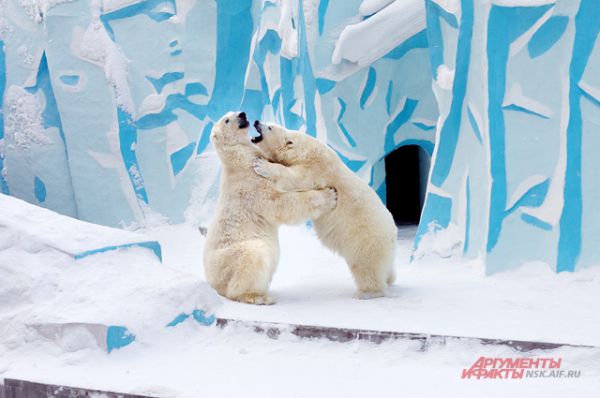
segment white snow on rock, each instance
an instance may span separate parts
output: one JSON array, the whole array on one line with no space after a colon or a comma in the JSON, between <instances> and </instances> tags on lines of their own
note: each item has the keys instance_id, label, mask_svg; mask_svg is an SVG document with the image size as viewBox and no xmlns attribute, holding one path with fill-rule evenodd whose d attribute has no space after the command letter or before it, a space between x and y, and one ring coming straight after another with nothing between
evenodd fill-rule
<instances>
[{"instance_id":1,"label":"white snow on rock","mask_svg":"<svg viewBox=\"0 0 600 398\"><path fill-rule=\"evenodd\" d=\"M0 233L3 242L10 242L0 247L0 350L0 357L5 356L5 351L50 338L66 352L97 348L105 349L102 334L108 326L122 326L135 336L137 341L142 341L155 330L161 330L181 314L189 314L198 309L211 313L219 301L212 289L196 277L179 272L164 266L149 252L138 248L124 249L109 252L77 261L60 251L38 244L27 234L15 229L1 226Z\"/></svg>"},{"instance_id":2,"label":"white snow on rock","mask_svg":"<svg viewBox=\"0 0 600 398\"><path fill-rule=\"evenodd\" d=\"M45 14L53 7L59 4L70 2L76 0L18 0L18 3L32 20L37 23L41 23L44 19Z\"/></svg>"},{"instance_id":3,"label":"white snow on rock","mask_svg":"<svg viewBox=\"0 0 600 398\"><path fill-rule=\"evenodd\" d=\"M138 246L148 248L149 252L159 255L161 246L154 240L136 233L89 223L61 215L50 210L33 205L16 198L0 194L0 226L19 234L27 237L29 244L51 248L77 259L86 257L90 255L123 247Z\"/></svg>"},{"instance_id":4,"label":"white snow on rock","mask_svg":"<svg viewBox=\"0 0 600 398\"><path fill-rule=\"evenodd\" d=\"M38 95L29 93L24 88L16 86L10 86L6 92L5 97L4 124L6 136L6 143L21 149L27 149L34 145L40 145L49 144L50 140L46 133L42 123L43 99Z\"/></svg>"},{"instance_id":5,"label":"white snow on rock","mask_svg":"<svg viewBox=\"0 0 600 398\"><path fill-rule=\"evenodd\" d=\"M370 17L360 22L345 27L336 43L332 58L332 64L340 64L344 59L361 67L372 63L415 34L425 29L425 13L424 2L419 0L397 0Z\"/></svg>"},{"instance_id":6,"label":"white snow on rock","mask_svg":"<svg viewBox=\"0 0 600 398\"><path fill-rule=\"evenodd\" d=\"M451 90L453 86L455 71L448 68L445 64L441 64L437 70L437 77L436 81L435 81L440 88L446 90Z\"/></svg>"}]
</instances>

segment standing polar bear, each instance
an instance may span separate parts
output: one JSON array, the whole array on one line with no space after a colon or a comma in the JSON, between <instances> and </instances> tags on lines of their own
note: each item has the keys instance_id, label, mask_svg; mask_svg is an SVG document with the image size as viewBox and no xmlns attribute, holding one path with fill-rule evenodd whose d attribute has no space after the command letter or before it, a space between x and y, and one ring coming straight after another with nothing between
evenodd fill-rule
<instances>
[{"instance_id":1,"label":"standing polar bear","mask_svg":"<svg viewBox=\"0 0 600 398\"><path fill-rule=\"evenodd\" d=\"M255 170L258 174L274 182L279 190L287 192L330 186L337 190L337 207L332 211L313 218L313 225L319 238L323 244L343 256L347 262L358 288L355 298L365 299L384 296L387 284L392 284L395 279L393 265L397 235L397 229L392 216L376 194L369 186L344 165L335 152L317 140L303 133L288 131L284 127L272 124L265 124L257 121L253 124L259 135L255 142L275 164L261 158L256 161Z\"/></svg>"},{"instance_id":2,"label":"standing polar bear","mask_svg":"<svg viewBox=\"0 0 600 398\"><path fill-rule=\"evenodd\" d=\"M310 218L317 218L336 207L336 193L334 189L324 187L318 190L307 189L303 192L281 192L276 190L273 182L257 175L253 169L254 163L261 151L252 144L248 129L249 125L244 112L236 113L230 112L218 121L211 132L211 141L223 166L216 217L209 229L204 248L204 268L207 280L218 293L232 300L255 304L273 304L274 300L268 294L269 285L279 260L278 225L283 224L298 224Z\"/></svg>"}]
</instances>

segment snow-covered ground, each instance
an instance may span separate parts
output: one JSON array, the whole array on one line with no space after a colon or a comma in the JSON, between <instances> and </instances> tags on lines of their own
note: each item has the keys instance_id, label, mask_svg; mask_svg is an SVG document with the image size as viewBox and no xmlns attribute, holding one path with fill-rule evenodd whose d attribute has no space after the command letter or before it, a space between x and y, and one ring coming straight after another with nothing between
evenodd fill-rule
<instances>
[{"instance_id":1,"label":"snow-covered ground","mask_svg":"<svg viewBox=\"0 0 600 398\"><path fill-rule=\"evenodd\" d=\"M541 264L530 264L518 270L486 277L479 263L427 257L409 266L408 260L414 228L400 230L397 261L398 279L389 297L367 301L352 300L354 285L342 259L323 249L310 230L304 227L283 227L280 236L282 250L281 263L271 286L277 305L257 307L224 301L217 305L210 295L202 294L202 235L190 225L157 227L143 232L162 243L164 270L157 270L152 254L136 249L96 255L74 265L70 256L62 258L51 249L27 246L24 241L13 238L13 244L0 249L0 378L19 378L43 382L170 397L231 396L303 397L308 396L425 396L498 397L507 396L552 397L557 396L596 397L600 388L600 349L572 348L521 353L504 346L490 346L471 341L451 341L422 351L418 342L390 341L378 345L364 342L336 343L325 340L301 340L285 333L278 341L237 326L222 330L187 321L169 329L162 326L174 310L188 311L199 303L209 302L218 317L468 336L522 339L600 346L600 267L556 275ZM46 338L22 323L34 319L52 319L78 313L114 323L121 317L135 320L136 342L109 354L79 335L58 339ZM482 356L503 358L540 357L562 358L563 369L581 370L581 377L571 379L461 380L461 372ZM45 283L36 273L50 279L52 284Z\"/></svg>"},{"instance_id":2,"label":"snow-covered ground","mask_svg":"<svg viewBox=\"0 0 600 398\"><path fill-rule=\"evenodd\" d=\"M556 274L542 263L528 264L516 270L485 277L483 265L476 261L467 262L430 256L409 265L413 237L416 231L413 226L400 229L396 262L398 279L386 298L362 301L352 299L354 284L343 259L324 248L311 231L303 227L282 227L280 232L281 260L272 284L272 293L279 302L273 306L250 306L225 300L218 312L219 317L229 318L356 328L464 336L527 340L600 346L600 314L597 307L600 302L600 267L592 267L573 273ZM202 236L191 226L160 227L146 233L162 243L165 264L202 277Z\"/></svg>"}]
</instances>

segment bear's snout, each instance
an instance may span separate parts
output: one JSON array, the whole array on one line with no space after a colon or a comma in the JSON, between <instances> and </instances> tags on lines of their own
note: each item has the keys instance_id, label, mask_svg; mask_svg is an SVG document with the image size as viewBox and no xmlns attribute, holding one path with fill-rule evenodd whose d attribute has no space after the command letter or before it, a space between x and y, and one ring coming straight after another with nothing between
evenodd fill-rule
<instances>
[{"instance_id":1,"label":"bear's snout","mask_svg":"<svg viewBox=\"0 0 600 398\"><path fill-rule=\"evenodd\" d=\"M238 120L239 128L242 129L247 128L249 125L245 112L240 112L238 116Z\"/></svg>"},{"instance_id":2,"label":"bear's snout","mask_svg":"<svg viewBox=\"0 0 600 398\"><path fill-rule=\"evenodd\" d=\"M260 123L260 121L259 120L255 120L254 124L253 125L257 132L262 133L262 129Z\"/></svg>"}]
</instances>

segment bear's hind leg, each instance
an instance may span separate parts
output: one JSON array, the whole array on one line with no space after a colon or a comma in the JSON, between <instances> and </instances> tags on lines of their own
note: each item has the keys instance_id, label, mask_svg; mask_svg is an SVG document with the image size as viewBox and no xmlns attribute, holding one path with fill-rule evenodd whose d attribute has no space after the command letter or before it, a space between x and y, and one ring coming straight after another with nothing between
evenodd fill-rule
<instances>
[{"instance_id":1,"label":"bear's hind leg","mask_svg":"<svg viewBox=\"0 0 600 398\"><path fill-rule=\"evenodd\" d=\"M237 265L233 274L228 284L226 297L232 300L251 304L264 305L274 304L276 300L268 295L269 288L274 268L269 248L261 241L250 241L243 244L237 252L237 257L235 260Z\"/></svg>"},{"instance_id":2,"label":"bear's hind leg","mask_svg":"<svg viewBox=\"0 0 600 398\"><path fill-rule=\"evenodd\" d=\"M355 261L349 262L350 269L358 289L354 296L356 299L370 299L385 296L386 288L393 274L390 274L390 268L386 262L376 258L365 258Z\"/></svg>"}]
</instances>

